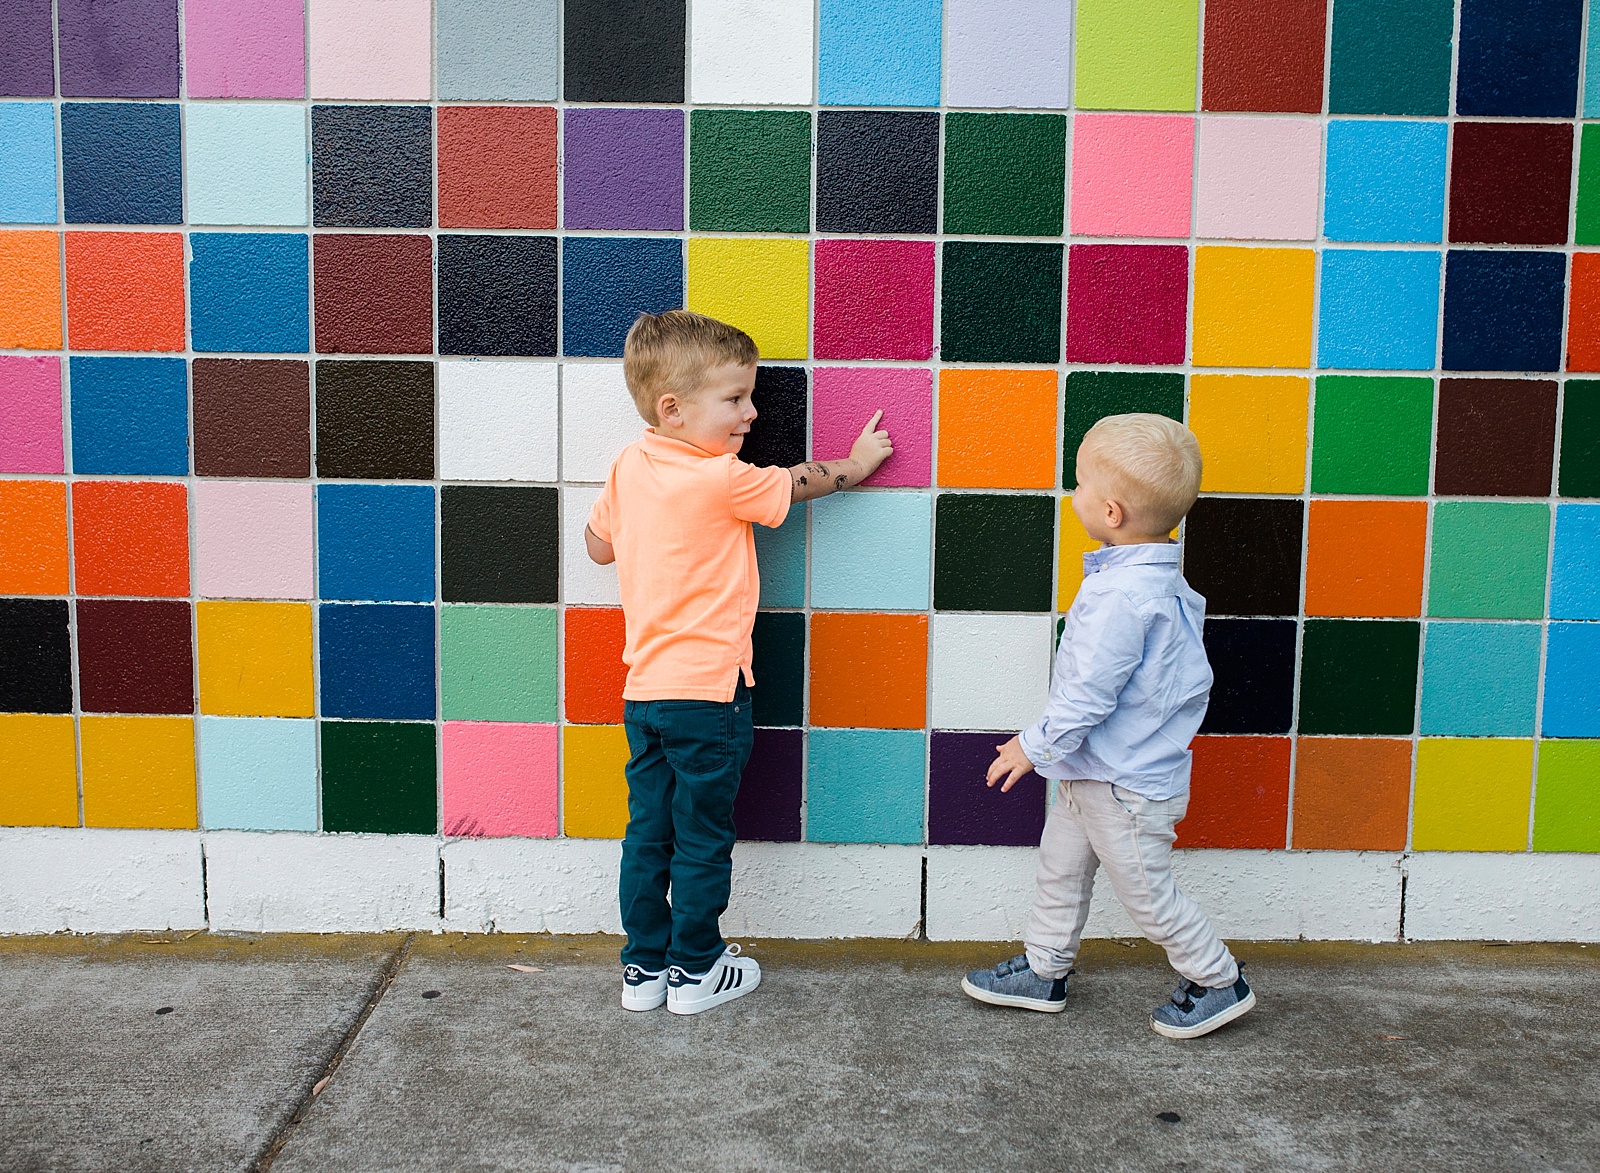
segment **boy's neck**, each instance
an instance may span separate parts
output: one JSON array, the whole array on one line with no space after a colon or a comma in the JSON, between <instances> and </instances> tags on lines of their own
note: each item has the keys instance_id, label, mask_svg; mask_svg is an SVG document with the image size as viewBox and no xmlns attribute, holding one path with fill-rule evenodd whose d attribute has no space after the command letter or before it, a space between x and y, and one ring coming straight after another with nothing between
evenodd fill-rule
<instances>
[{"instance_id":1,"label":"boy's neck","mask_svg":"<svg viewBox=\"0 0 1600 1173\"><path fill-rule=\"evenodd\" d=\"M1114 534L1103 543L1108 546L1128 546L1142 544L1170 544L1174 541L1169 534L1151 535Z\"/></svg>"}]
</instances>

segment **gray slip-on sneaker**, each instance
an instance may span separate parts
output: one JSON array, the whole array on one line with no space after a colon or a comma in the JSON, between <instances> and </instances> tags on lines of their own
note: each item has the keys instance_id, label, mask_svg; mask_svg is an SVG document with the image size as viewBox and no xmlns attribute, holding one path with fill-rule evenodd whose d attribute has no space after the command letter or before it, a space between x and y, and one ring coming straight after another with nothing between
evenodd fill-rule
<instances>
[{"instance_id":1,"label":"gray slip-on sneaker","mask_svg":"<svg viewBox=\"0 0 1600 1173\"><path fill-rule=\"evenodd\" d=\"M1233 985L1211 989L1185 979L1181 980L1170 1000L1160 1006L1152 1013L1150 1023L1152 1029L1163 1036L1176 1039L1191 1039L1207 1034L1243 1015L1255 1005L1256 996L1241 973Z\"/></svg>"},{"instance_id":2,"label":"gray slip-on sneaker","mask_svg":"<svg viewBox=\"0 0 1600 1173\"><path fill-rule=\"evenodd\" d=\"M962 981L962 990L971 998L994 1005L1021 1008L1050 1013L1059 1013L1065 1008L1067 977L1052 979L1040 977L1032 971L1025 954L999 963L991 969L970 972Z\"/></svg>"}]
</instances>

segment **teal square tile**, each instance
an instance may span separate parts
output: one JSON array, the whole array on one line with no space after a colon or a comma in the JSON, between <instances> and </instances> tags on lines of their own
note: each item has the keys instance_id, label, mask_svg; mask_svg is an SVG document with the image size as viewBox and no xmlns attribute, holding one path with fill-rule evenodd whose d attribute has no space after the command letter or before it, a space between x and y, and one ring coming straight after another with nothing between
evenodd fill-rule
<instances>
[{"instance_id":1,"label":"teal square tile","mask_svg":"<svg viewBox=\"0 0 1600 1173\"><path fill-rule=\"evenodd\" d=\"M833 729L818 728L810 730L806 808L807 839L812 842L841 842L919 844L924 841L925 777L926 763L925 734L918 730Z\"/></svg>"},{"instance_id":2,"label":"teal square tile","mask_svg":"<svg viewBox=\"0 0 1600 1173\"><path fill-rule=\"evenodd\" d=\"M932 496L925 493L883 492L852 492L832 495L815 503L812 527L811 599L813 607L833 609L926 610L929 604L931 572Z\"/></svg>"},{"instance_id":3,"label":"teal square tile","mask_svg":"<svg viewBox=\"0 0 1600 1173\"><path fill-rule=\"evenodd\" d=\"M783 524L775 529L757 525L754 530L761 589L759 606L783 608L803 607L805 600L807 541L807 508L802 505L792 506Z\"/></svg>"},{"instance_id":4,"label":"teal square tile","mask_svg":"<svg viewBox=\"0 0 1600 1173\"><path fill-rule=\"evenodd\" d=\"M1428 614L1433 617L1523 619L1538 619L1544 615L1550 520L1549 505L1530 502L1441 502L1434 506L1429 583Z\"/></svg>"},{"instance_id":5,"label":"teal square tile","mask_svg":"<svg viewBox=\"0 0 1600 1173\"><path fill-rule=\"evenodd\" d=\"M1538 625L1495 623L1429 623L1425 639L1420 729L1423 736L1529 737L1535 733L1541 634Z\"/></svg>"}]
</instances>

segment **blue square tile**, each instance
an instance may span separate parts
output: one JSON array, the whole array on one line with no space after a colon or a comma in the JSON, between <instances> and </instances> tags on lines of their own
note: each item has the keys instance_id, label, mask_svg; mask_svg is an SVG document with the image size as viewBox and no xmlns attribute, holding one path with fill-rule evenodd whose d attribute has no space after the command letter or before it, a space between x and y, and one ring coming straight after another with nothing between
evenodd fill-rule
<instances>
[{"instance_id":1,"label":"blue square tile","mask_svg":"<svg viewBox=\"0 0 1600 1173\"><path fill-rule=\"evenodd\" d=\"M388 601L429 602L435 598L435 491L429 486L410 486L324 483L317 487L318 593L320 598Z\"/></svg>"},{"instance_id":2,"label":"blue square tile","mask_svg":"<svg viewBox=\"0 0 1600 1173\"><path fill-rule=\"evenodd\" d=\"M1584 101L1582 115L1586 118L1600 118L1600 0L1589 0L1589 17L1587 31Z\"/></svg>"},{"instance_id":3,"label":"blue square tile","mask_svg":"<svg viewBox=\"0 0 1600 1173\"><path fill-rule=\"evenodd\" d=\"M1318 353L1318 366L1328 369L1431 370L1435 364L1439 295L1440 253L1429 251L1327 249L1322 253Z\"/></svg>"},{"instance_id":4,"label":"blue square tile","mask_svg":"<svg viewBox=\"0 0 1600 1173\"><path fill-rule=\"evenodd\" d=\"M804 606L806 577L807 539L807 506L803 504L792 505L783 524L775 528L754 526L761 589L760 607L796 608Z\"/></svg>"},{"instance_id":5,"label":"blue square tile","mask_svg":"<svg viewBox=\"0 0 1600 1173\"><path fill-rule=\"evenodd\" d=\"M1550 617L1554 619L1600 620L1600 505L1560 504L1557 509L1551 585Z\"/></svg>"},{"instance_id":6,"label":"blue square tile","mask_svg":"<svg viewBox=\"0 0 1600 1173\"><path fill-rule=\"evenodd\" d=\"M1540 630L1537 624L1433 623L1427 625L1421 707L1421 733L1425 736L1528 737L1535 733L1539 678Z\"/></svg>"},{"instance_id":7,"label":"blue square tile","mask_svg":"<svg viewBox=\"0 0 1600 1173\"><path fill-rule=\"evenodd\" d=\"M1446 266L1442 364L1446 370L1493 371L1553 371L1560 368L1565 294L1566 256L1559 252L1450 250Z\"/></svg>"},{"instance_id":8,"label":"blue square tile","mask_svg":"<svg viewBox=\"0 0 1600 1173\"><path fill-rule=\"evenodd\" d=\"M183 220L179 108L173 104L125 103L65 103L62 107L62 154L65 218L68 223L180 224Z\"/></svg>"},{"instance_id":9,"label":"blue square tile","mask_svg":"<svg viewBox=\"0 0 1600 1173\"><path fill-rule=\"evenodd\" d=\"M190 296L193 347L195 351L295 353L309 350L309 316L308 237L302 234L256 233L191 233Z\"/></svg>"},{"instance_id":10,"label":"blue square tile","mask_svg":"<svg viewBox=\"0 0 1600 1173\"><path fill-rule=\"evenodd\" d=\"M54 224L57 220L54 109L51 103L0 103L0 223Z\"/></svg>"},{"instance_id":11,"label":"blue square tile","mask_svg":"<svg viewBox=\"0 0 1600 1173\"><path fill-rule=\"evenodd\" d=\"M185 113L188 200L190 223L213 225L306 225L308 168L305 109L300 105L255 102L191 103Z\"/></svg>"},{"instance_id":12,"label":"blue square tile","mask_svg":"<svg viewBox=\"0 0 1600 1173\"><path fill-rule=\"evenodd\" d=\"M199 721L198 742L201 826L206 829L317 831L318 816L316 725L313 720L203 717Z\"/></svg>"},{"instance_id":13,"label":"blue square tile","mask_svg":"<svg viewBox=\"0 0 1600 1173\"><path fill-rule=\"evenodd\" d=\"M867 106L937 106L940 98L942 11L940 0L822 0L820 10L819 59L819 100L822 105Z\"/></svg>"},{"instance_id":14,"label":"blue square tile","mask_svg":"<svg viewBox=\"0 0 1600 1173\"><path fill-rule=\"evenodd\" d=\"M1438 242L1442 239L1448 130L1444 122L1368 120L1335 120L1329 122L1326 147L1324 233L1329 240L1357 242Z\"/></svg>"},{"instance_id":15,"label":"blue square tile","mask_svg":"<svg viewBox=\"0 0 1600 1173\"><path fill-rule=\"evenodd\" d=\"M809 732L809 755L807 771L806 838L812 842L894 843L911 844L923 842L925 796L926 737L920 730L835 729L815 728Z\"/></svg>"},{"instance_id":16,"label":"blue square tile","mask_svg":"<svg viewBox=\"0 0 1600 1173\"><path fill-rule=\"evenodd\" d=\"M566 237L563 246L563 351L570 356L622 356L625 336L640 312L656 313L683 305L684 288L682 243L676 240Z\"/></svg>"},{"instance_id":17,"label":"blue square tile","mask_svg":"<svg viewBox=\"0 0 1600 1173\"><path fill-rule=\"evenodd\" d=\"M185 476L189 471L187 367L182 358L72 357L69 365L72 471L81 474Z\"/></svg>"},{"instance_id":18,"label":"blue square tile","mask_svg":"<svg viewBox=\"0 0 1600 1173\"><path fill-rule=\"evenodd\" d=\"M926 610L929 604L931 577L932 495L900 492L850 492L822 498L813 505L811 593L812 606L831 609Z\"/></svg>"},{"instance_id":19,"label":"blue square tile","mask_svg":"<svg viewBox=\"0 0 1600 1173\"><path fill-rule=\"evenodd\" d=\"M1594 669L1600 662L1600 623L1553 622L1549 625L1546 658L1542 726L1542 735L1548 737L1600 737L1600 674Z\"/></svg>"},{"instance_id":20,"label":"blue square tile","mask_svg":"<svg viewBox=\"0 0 1600 1173\"><path fill-rule=\"evenodd\" d=\"M435 681L435 608L400 604L322 604L319 608L320 679L321 713L325 717L431 720L436 719Z\"/></svg>"},{"instance_id":21,"label":"blue square tile","mask_svg":"<svg viewBox=\"0 0 1600 1173\"><path fill-rule=\"evenodd\" d=\"M1572 117L1575 112L1584 0L1461 0L1456 109L1461 115L1548 117Z\"/></svg>"}]
</instances>

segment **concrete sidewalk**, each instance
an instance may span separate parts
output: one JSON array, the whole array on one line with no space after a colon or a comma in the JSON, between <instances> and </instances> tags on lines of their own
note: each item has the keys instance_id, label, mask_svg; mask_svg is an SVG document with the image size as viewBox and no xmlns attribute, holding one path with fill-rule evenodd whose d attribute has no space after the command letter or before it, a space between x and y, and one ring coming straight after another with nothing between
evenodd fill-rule
<instances>
[{"instance_id":1,"label":"concrete sidewalk","mask_svg":"<svg viewBox=\"0 0 1600 1173\"><path fill-rule=\"evenodd\" d=\"M0 1170L225 1170L976 1169L1600 1169L1600 946L1250 944L1240 947L1261 1000L1256 1012L1205 1040L1177 1043L1150 1033L1145 1019L1175 981L1158 952L1144 943L1089 942L1063 1016L980 1007L958 992L961 971L1005 956L1007 947L891 942L747 942L766 970L760 991L695 1019L620 1011L615 939L495 936L251 937L171 936L0 938Z\"/></svg>"}]
</instances>

